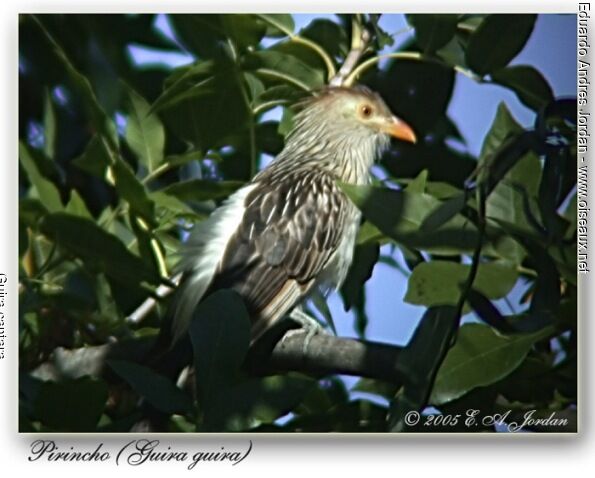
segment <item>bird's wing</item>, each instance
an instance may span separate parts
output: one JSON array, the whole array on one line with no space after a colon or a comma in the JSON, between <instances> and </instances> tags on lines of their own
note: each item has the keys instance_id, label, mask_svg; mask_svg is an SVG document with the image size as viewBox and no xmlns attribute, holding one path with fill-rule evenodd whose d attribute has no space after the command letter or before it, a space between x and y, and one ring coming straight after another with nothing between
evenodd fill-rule
<instances>
[{"instance_id":1,"label":"bird's wing","mask_svg":"<svg viewBox=\"0 0 595 478\"><path fill-rule=\"evenodd\" d=\"M261 176L254 189L246 196L244 213L238 228L229 240L210 289L229 288L234 289L243 297L253 322L252 336L254 341L272 322L283 316L307 294L337 248L341 239L350 204L331 176L322 171L309 169L283 175Z\"/></svg>"}]
</instances>

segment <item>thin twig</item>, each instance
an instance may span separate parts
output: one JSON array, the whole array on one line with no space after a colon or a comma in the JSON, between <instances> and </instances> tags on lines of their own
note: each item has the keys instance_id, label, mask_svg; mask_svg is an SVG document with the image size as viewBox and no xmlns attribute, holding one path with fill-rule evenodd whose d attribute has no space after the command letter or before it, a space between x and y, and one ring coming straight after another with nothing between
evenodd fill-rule
<instances>
[{"instance_id":1,"label":"thin twig","mask_svg":"<svg viewBox=\"0 0 595 478\"><path fill-rule=\"evenodd\" d=\"M136 309L126 318L126 321L130 323L140 323L144 318L150 314L153 309L157 306L158 300L153 297L149 297ZM154 295L160 299L164 298L171 294L176 289L162 283L155 291ZM172 284L178 285L181 279L182 274L180 273L171 279Z\"/></svg>"},{"instance_id":2,"label":"thin twig","mask_svg":"<svg viewBox=\"0 0 595 478\"><path fill-rule=\"evenodd\" d=\"M255 73L283 80L284 81L290 83L307 92L311 92L311 89L308 85L297 79L289 75L287 75L278 71L266 68L259 68L255 70Z\"/></svg>"},{"instance_id":3,"label":"thin twig","mask_svg":"<svg viewBox=\"0 0 595 478\"><path fill-rule=\"evenodd\" d=\"M294 32L290 30L270 16L265 14L257 14L255 15L270 25L276 28L288 36L291 41L307 47L316 52L322 59L326 66L329 80L335 76L336 72L333 61L323 48L315 42L309 39L293 33Z\"/></svg>"},{"instance_id":4,"label":"thin twig","mask_svg":"<svg viewBox=\"0 0 595 478\"><path fill-rule=\"evenodd\" d=\"M395 52L373 57L367 60L355 68L342 84L345 86L352 86L352 85L362 73L375 64L384 59L393 58L391 59L422 60L438 64L447 67L449 66L439 59L434 57L428 56L418 52ZM456 71L479 83L483 82L482 78L468 70L457 65L451 67Z\"/></svg>"},{"instance_id":5,"label":"thin twig","mask_svg":"<svg viewBox=\"0 0 595 478\"><path fill-rule=\"evenodd\" d=\"M332 77L329 82L329 86L351 86L345 80L356 67L360 59L364 53L371 39L370 33L364 28L362 28L360 23L357 18L354 17L352 24L352 38L351 49L347 55L343 64L337 74Z\"/></svg>"}]
</instances>

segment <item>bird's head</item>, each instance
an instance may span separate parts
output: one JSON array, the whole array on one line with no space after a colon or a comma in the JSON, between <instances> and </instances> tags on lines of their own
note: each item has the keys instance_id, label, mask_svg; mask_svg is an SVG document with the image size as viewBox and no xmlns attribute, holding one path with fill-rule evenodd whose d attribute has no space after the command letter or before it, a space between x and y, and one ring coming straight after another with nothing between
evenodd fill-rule
<instances>
[{"instance_id":1,"label":"bird's head","mask_svg":"<svg viewBox=\"0 0 595 478\"><path fill-rule=\"evenodd\" d=\"M316 93L299 104L299 110L294 119L294 126L288 135L284 149L275 161L284 164L306 163L310 165L314 164L331 170L344 181L360 183L367 181L370 166L390 144L390 137L409 142L416 142L416 137L411 127L393 114L379 95L364 87L330 87Z\"/></svg>"},{"instance_id":2,"label":"bird's head","mask_svg":"<svg viewBox=\"0 0 595 478\"><path fill-rule=\"evenodd\" d=\"M328 88L320 92L306 103L306 111L310 108L314 110L319 123L323 122L335 129L341 129L349 134L366 134L375 136L380 135L390 136L400 140L415 143L416 139L415 133L409 125L392 113L382 98L376 93L365 87L360 86L352 88L340 87ZM311 120L317 121L314 117L309 115Z\"/></svg>"},{"instance_id":3,"label":"bird's head","mask_svg":"<svg viewBox=\"0 0 595 478\"><path fill-rule=\"evenodd\" d=\"M390 137L409 142L416 143L416 135L410 126L392 113L380 95L363 86L349 88L345 87L331 87L320 91L298 104L301 111L296 115L294 131L309 130L310 134L314 131L337 137L344 136L356 139L375 138L380 142L387 144Z\"/></svg>"}]
</instances>

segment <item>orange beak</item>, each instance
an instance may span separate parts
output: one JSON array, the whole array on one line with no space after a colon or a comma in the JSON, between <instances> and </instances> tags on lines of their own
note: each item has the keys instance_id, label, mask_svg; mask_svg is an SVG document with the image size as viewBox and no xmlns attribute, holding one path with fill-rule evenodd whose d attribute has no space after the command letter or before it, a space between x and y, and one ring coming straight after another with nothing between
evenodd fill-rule
<instances>
[{"instance_id":1,"label":"orange beak","mask_svg":"<svg viewBox=\"0 0 595 478\"><path fill-rule=\"evenodd\" d=\"M416 143L417 139L415 134L412 128L406 123L400 119L395 116L393 116L384 131L388 134L398 139L412 143Z\"/></svg>"}]
</instances>

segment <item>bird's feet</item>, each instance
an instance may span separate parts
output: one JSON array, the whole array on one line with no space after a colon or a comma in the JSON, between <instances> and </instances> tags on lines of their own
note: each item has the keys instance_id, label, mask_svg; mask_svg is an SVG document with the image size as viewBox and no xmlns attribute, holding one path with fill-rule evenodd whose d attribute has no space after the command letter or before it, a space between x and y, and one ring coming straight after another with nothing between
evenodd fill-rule
<instances>
[{"instance_id":1,"label":"bird's feet","mask_svg":"<svg viewBox=\"0 0 595 478\"><path fill-rule=\"evenodd\" d=\"M302 348L302 353L305 355L310 342L314 336L320 333L326 333L324 328L316 319L305 312L301 308L297 307L289 314L289 318L300 325L300 329L289 330L284 336L283 340L292 335L299 333L306 333Z\"/></svg>"}]
</instances>

